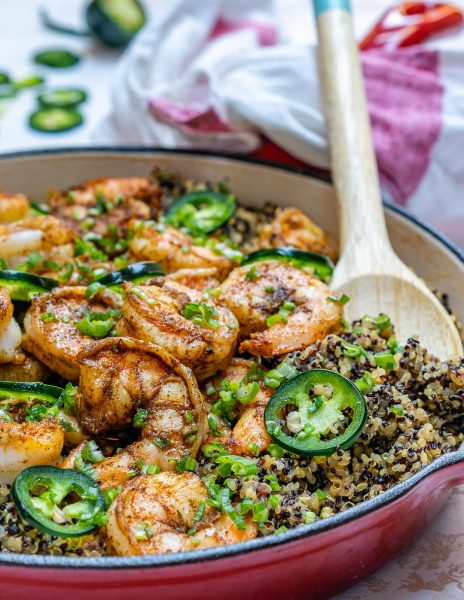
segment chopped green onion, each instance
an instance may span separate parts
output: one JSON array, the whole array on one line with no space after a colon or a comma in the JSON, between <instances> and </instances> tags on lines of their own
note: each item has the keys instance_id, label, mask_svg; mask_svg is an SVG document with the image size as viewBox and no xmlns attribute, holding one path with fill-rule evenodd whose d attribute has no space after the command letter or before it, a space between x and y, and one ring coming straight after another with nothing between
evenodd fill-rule
<instances>
[{"instance_id":1,"label":"chopped green onion","mask_svg":"<svg viewBox=\"0 0 464 600\"><path fill-rule=\"evenodd\" d=\"M267 451L271 457L280 458L284 456L285 451L283 448L276 444L269 444L267 448Z\"/></svg>"},{"instance_id":2,"label":"chopped green onion","mask_svg":"<svg viewBox=\"0 0 464 600\"><path fill-rule=\"evenodd\" d=\"M228 453L222 445L219 442L215 441L208 444L203 445L201 449L205 457L210 458L214 456L221 455L227 455Z\"/></svg>"},{"instance_id":3,"label":"chopped green onion","mask_svg":"<svg viewBox=\"0 0 464 600\"><path fill-rule=\"evenodd\" d=\"M114 325L114 321L111 317L105 320L93 320L91 317L87 316L75 323L77 329L84 335L92 337L96 339L100 339L108 336Z\"/></svg>"},{"instance_id":4,"label":"chopped green onion","mask_svg":"<svg viewBox=\"0 0 464 600\"><path fill-rule=\"evenodd\" d=\"M315 493L317 497L321 502L325 500L327 498L327 494L322 490L321 489L317 489Z\"/></svg>"},{"instance_id":5,"label":"chopped green onion","mask_svg":"<svg viewBox=\"0 0 464 600\"><path fill-rule=\"evenodd\" d=\"M146 426L148 418L148 412L147 410L143 408L138 408L133 418L133 426L137 428L142 428Z\"/></svg>"},{"instance_id":6,"label":"chopped green onion","mask_svg":"<svg viewBox=\"0 0 464 600\"><path fill-rule=\"evenodd\" d=\"M350 298L350 297L343 293L340 297L336 296L328 296L326 300L343 305L347 304L349 302Z\"/></svg>"},{"instance_id":7,"label":"chopped green onion","mask_svg":"<svg viewBox=\"0 0 464 600\"><path fill-rule=\"evenodd\" d=\"M108 509L109 507L117 496L123 491L123 487L124 486L120 485L116 488L108 488L105 490L103 492L106 508Z\"/></svg>"},{"instance_id":8,"label":"chopped green onion","mask_svg":"<svg viewBox=\"0 0 464 600\"><path fill-rule=\"evenodd\" d=\"M289 314L295 310L296 306L295 304L291 302L285 301L277 313L268 317L266 320L266 324L269 328L278 323L286 324L288 322L288 318Z\"/></svg>"},{"instance_id":9,"label":"chopped green onion","mask_svg":"<svg viewBox=\"0 0 464 600\"><path fill-rule=\"evenodd\" d=\"M42 421L45 418L50 416L55 418L58 414L58 409L56 406L48 407L42 404L36 404L27 408L26 414L25 421L29 423Z\"/></svg>"},{"instance_id":10,"label":"chopped green onion","mask_svg":"<svg viewBox=\"0 0 464 600\"><path fill-rule=\"evenodd\" d=\"M264 479L268 481L272 491L279 491L281 488L276 475L272 473L265 476Z\"/></svg>"},{"instance_id":11,"label":"chopped green onion","mask_svg":"<svg viewBox=\"0 0 464 600\"><path fill-rule=\"evenodd\" d=\"M203 327L207 327L215 329L219 326L218 314L214 307L212 307L202 302L200 303L189 303L185 305L181 312L182 316L190 320L194 323Z\"/></svg>"},{"instance_id":12,"label":"chopped green onion","mask_svg":"<svg viewBox=\"0 0 464 600\"><path fill-rule=\"evenodd\" d=\"M404 352L404 348L398 343L398 341L393 337L388 340L387 345L388 349L392 352L392 354L400 353Z\"/></svg>"},{"instance_id":13,"label":"chopped green onion","mask_svg":"<svg viewBox=\"0 0 464 600\"><path fill-rule=\"evenodd\" d=\"M41 319L44 323L51 322L55 322L58 320L53 312L46 312L41 314Z\"/></svg>"},{"instance_id":14,"label":"chopped green onion","mask_svg":"<svg viewBox=\"0 0 464 600\"><path fill-rule=\"evenodd\" d=\"M104 455L98 447L95 441L91 440L84 447L81 453L81 457L86 461L92 463L98 463L104 461Z\"/></svg>"},{"instance_id":15,"label":"chopped green onion","mask_svg":"<svg viewBox=\"0 0 464 600\"><path fill-rule=\"evenodd\" d=\"M98 291L104 287L102 284L97 281L95 281L88 286L85 293L87 298L91 299Z\"/></svg>"},{"instance_id":16,"label":"chopped green onion","mask_svg":"<svg viewBox=\"0 0 464 600\"><path fill-rule=\"evenodd\" d=\"M208 419L208 425L214 437L218 437L222 436L222 433L218 426L218 424L214 416L209 414Z\"/></svg>"},{"instance_id":17,"label":"chopped green onion","mask_svg":"<svg viewBox=\"0 0 464 600\"><path fill-rule=\"evenodd\" d=\"M246 281L252 282L253 281L260 277L261 273L260 272L256 267L257 266L253 266L246 272L245 277Z\"/></svg>"},{"instance_id":18,"label":"chopped green onion","mask_svg":"<svg viewBox=\"0 0 464 600\"><path fill-rule=\"evenodd\" d=\"M220 506L223 511L229 516L234 523L238 529L242 530L246 529L246 524L241 514L234 510L231 503L230 496L230 490L227 488L222 488L219 495Z\"/></svg>"},{"instance_id":19,"label":"chopped green onion","mask_svg":"<svg viewBox=\"0 0 464 600\"><path fill-rule=\"evenodd\" d=\"M206 506L206 502L202 501L198 506L193 518L193 522L197 522L195 523L201 522L204 516Z\"/></svg>"},{"instance_id":20,"label":"chopped green onion","mask_svg":"<svg viewBox=\"0 0 464 600\"><path fill-rule=\"evenodd\" d=\"M388 371L395 369L395 361L394 357L390 351L386 351L380 352L374 355L375 362L379 367L383 368Z\"/></svg>"},{"instance_id":21,"label":"chopped green onion","mask_svg":"<svg viewBox=\"0 0 464 600\"><path fill-rule=\"evenodd\" d=\"M277 388L294 377L299 373L297 369L288 363L282 362L276 368L271 370L264 375L264 382L266 386L273 388Z\"/></svg>"},{"instance_id":22,"label":"chopped green onion","mask_svg":"<svg viewBox=\"0 0 464 600\"><path fill-rule=\"evenodd\" d=\"M132 533L135 539L139 541L145 541L153 537L153 533L149 527L146 523L138 523L132 527Z\"/></svg>"},{"instance_id":23,"label":"chopped green onion","mask_svg":"<svg viewBox=\"0 0 464 600\"><path fill-rule=\"evenodd\" d=\"M222 477L228 477L232 473L238 476L250 476L258 474L258 468L254 459L233 455L224 455L222 454L214 458L216 464L220 465L218 470Z\"/></svg>"},{"instance_id":24,"label":"chopped green onion","mask_svg":"<svg viewBox=\"0 0 464 600\"><path fill-rule=\"evenodd\" d=\"M317 517L317 516L314 512L310 511L306 511L305 514L305 524L310 524L316 521Z\"/></svg>"},{"instance_id":25,"label":"chopped green onion","mask_svg":"<svg viewBox=\"0 0 464 600\"><path fill-rule=\"evenodd\" d=\"M386 329L390 329L392 325L390 319L387 315L382 313L377 318L367 315L363 316L363 320L370 324L374 325L380 332Z\"/></svg>"},{"instance_id":26,"label":"chopped green onion","mask_svg":"<svg viewBox=\"0 0 464 600\"><path fill-rule=\"evenodd\" d=\"M165 437L161 436L153 438L153 442L158 448L163 449L167 448L171 443L169 439Z\"/></svg>"},{"instance_id":27,"label":"chopped green onion","mask_svg":"<svg viewBox=\"0 0 464 600\"><path fill-rule=\"evenodd\" d=\"M138 460L137 462L136 460L136 465L140 470L140 474L145 476L146 475L153 475L161 473L161 469L158 465L146 463L145 464L143 460Z\"/></svg>"},{"instance_id":28,"label":"chopped green onion","mask_svg":"<svg viewBox=\"0 0 464 600\"><path fill-rule=\"evenodd\" d=\"M253 520L260 524L267 522L269 518L269 510L265 504L263 500L254 505L252 510L253 516Z\"/></svg>"},{"instance_id":29,"label":"chopped green onion","mask_svg":"<svg viewBox=\"0 0 464 600\"><path fill-rule=\"evenodd\" d=\"M363 395L370 393L374 387L374 382L370 373L366 371L363 376L354 382L356 386Z\"/></svg>"},{"instance_id":30,"label":"chopped green onion","mask_svg":"<svg viewBox=\"0 0 464 600\"><path fill-rule=\"evenodd\" d=\"M74 397L77 391L77 387L72 384L68 382L62 393L60 398L65 414L72 416L75 416L77 413L77 405Z\"/></svg>"},{"instance_id":31,"label":"chopped green onion","mask_svg":"<svg viewBox=\"0 0 464 600\"><path fill-rule=\"evenodd\" d=\"M341 344L343 351L344 356L351 358L357 358L361 356L368 356L367 352L364 348L359 345L350 343L343 339L341 339Z\"/></svg>"},{"instance_id":32,"label":"chopped green onion","mask_svg":"<svg viewBox=\"0 0 464 600\"><path fill-rule=\"evenodd\" d=\"M192 457L187 455L176 461L175 462L176 469L178 473L182 473L186 471L194 471L197 466L197 461Z\"/></svg>"},{"instance_id":33,"label":"chopped green onion","mask_svg":"<svg viewBox=\"0 0 464 600\"><path fill-rule=\"evenodd\" d=\"M108 258L107 254L97 248L91 241L79 238L75 240L74 247L74 253L76 257L84 255L89 255L91 259L97 260L103 262L107 262Z\"/></svg>"}]
</instances>

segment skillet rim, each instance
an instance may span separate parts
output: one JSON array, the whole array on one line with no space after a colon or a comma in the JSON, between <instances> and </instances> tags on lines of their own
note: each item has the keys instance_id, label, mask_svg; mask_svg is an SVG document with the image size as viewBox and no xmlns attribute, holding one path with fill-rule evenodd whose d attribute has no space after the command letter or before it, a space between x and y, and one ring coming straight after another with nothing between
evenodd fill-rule
<instances>
[{"instance_id":1,"label":"skillet rim","mask_svg":"<svg viewBox=\"0 0 464 600\"><path fill-rule=\"evenodd\" d=\"M207 549L163 555L153 555L129 557L67 557L36 555L13 553L0 553L0 567L18 567L40 569L104 570L155 569L207 562L234 557L299 541L305 538L324 533L353 521L364 517L400 499L415 488L425 479L446 468L462 462L464 471L464 446L461 449L441 456L403 482L396 485L378 496L327 519L318 521L309 525L303 525L276 535L259 538L244 542ZM7 160L44 156L48 157L81 154L134 154L147 155L159 153L177 155L190 155L208 158L216 158L260 166L296 174L315 179L328 184L332 183L330 176L322 171L308 167L298 167L246 156L201 150L181 149L168 149L157 147L117 146L101 146L89 147L76 147L50 148L42 150L27 150L1 154L0 163ZM384 200L384 205L391 211L399 215L427 233L451 252L464 267L464 252L457 245L420 218L413 215L407 210Z\"/></svg>"}]
</instances>

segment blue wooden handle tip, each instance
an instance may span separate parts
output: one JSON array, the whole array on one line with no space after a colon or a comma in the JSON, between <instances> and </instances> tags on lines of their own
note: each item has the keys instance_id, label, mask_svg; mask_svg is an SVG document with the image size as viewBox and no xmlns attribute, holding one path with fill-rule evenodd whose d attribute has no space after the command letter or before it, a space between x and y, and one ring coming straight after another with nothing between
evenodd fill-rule
<instances>
[{"instance_id":1,"label":"blue wooden handle tip","mask_svg":"<svg viewBox=\"0 0 464 600\"><path fill-rule=\"evenodd\" d=\"M326 11L333 9L340 9L348 11L346 12L351 12L350 4L349 0L313 0L315 14L317 18L321 14Z\"/></svg>"}]
</instances>

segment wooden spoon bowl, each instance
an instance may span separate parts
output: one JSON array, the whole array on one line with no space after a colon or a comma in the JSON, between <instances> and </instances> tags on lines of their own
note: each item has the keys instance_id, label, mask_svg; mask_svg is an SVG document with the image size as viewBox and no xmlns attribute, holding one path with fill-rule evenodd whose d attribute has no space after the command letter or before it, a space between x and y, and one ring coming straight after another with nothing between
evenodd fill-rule
<instances>
[{"instance_id":1,"label":"wooden spoon bowl","mask_svg":"<svg viewBox=\"0 0 464 600\"><path fill-rule=\"evenodd\" d=\"M320 72L330 140L333 178L337 196L340 227L340 260L335 270L332 285L348 295L351 301L345 306L347 319L359 318L367 314L374 316L385 312L395 325L398 339L403 343L410 337L417 337L430 352L442 359L462 354L462 343L458 332L449 314L431 291L395 254L388 238L382 203L358 50L353 33L348 0L314 0L319 39Z\"/></svg>"}]
</instances>

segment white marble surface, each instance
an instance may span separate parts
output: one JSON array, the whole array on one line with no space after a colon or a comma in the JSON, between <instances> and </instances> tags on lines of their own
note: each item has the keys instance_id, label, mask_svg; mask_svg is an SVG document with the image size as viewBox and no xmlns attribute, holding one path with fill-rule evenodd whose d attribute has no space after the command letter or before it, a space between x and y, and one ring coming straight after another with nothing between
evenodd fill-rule
<instances>
[{"instance_id":1,"label":"white marble surface","mask_svg":"<svg viewBox=\"0 0 464 600\"><path fill-rule=\"evenodd\" d=\"M83 4L82 0L0 0L1 31L0 42L0 70L8 70L18 78L33 73L43 74L50 86L79 86L88 90L91 99L84 108L85 126L72 132L55 135L38 134L27 127L27 117L35 105L35 91L28 91L5 107L5 111L0 117L0 152L7 152L20 149L83 145L87 143L89 133L109 108L109 89L118 54L92 46L88 42L47 32L40 27L37 10L39 6L48 6L56 17L77 21ZM464 488L454 491L442 513L412 545L388 565L362 583L337 597L337 600L459 600L464 599ZM281 14L281 21L286 28L296 28L302 41L316 39L309 4L306 0L276 0ZM50 46L66 47L77 50L85 58L78 67L61 72L38 68L29 59L34 52ZM389 2L385 0L352 0L355 16L355 24L358 35L362 34ZM156 9L155 3L168 0L145 0L150 9ZM464 7L464 0L454 1Z\"/></svg>"},{"instance_id":2,"label":"white marble surface","mask_svg":"<svg viewBox=\"0 0 464 600\"><path fill-rule=\"evenodd\" d=\"M411 546L403 551L390 563L364 581L344 593L337 596L335 600L462 600L464 596L464 486L454 490L443 510L435 520Z\"/></svg>"}]
</instances>

